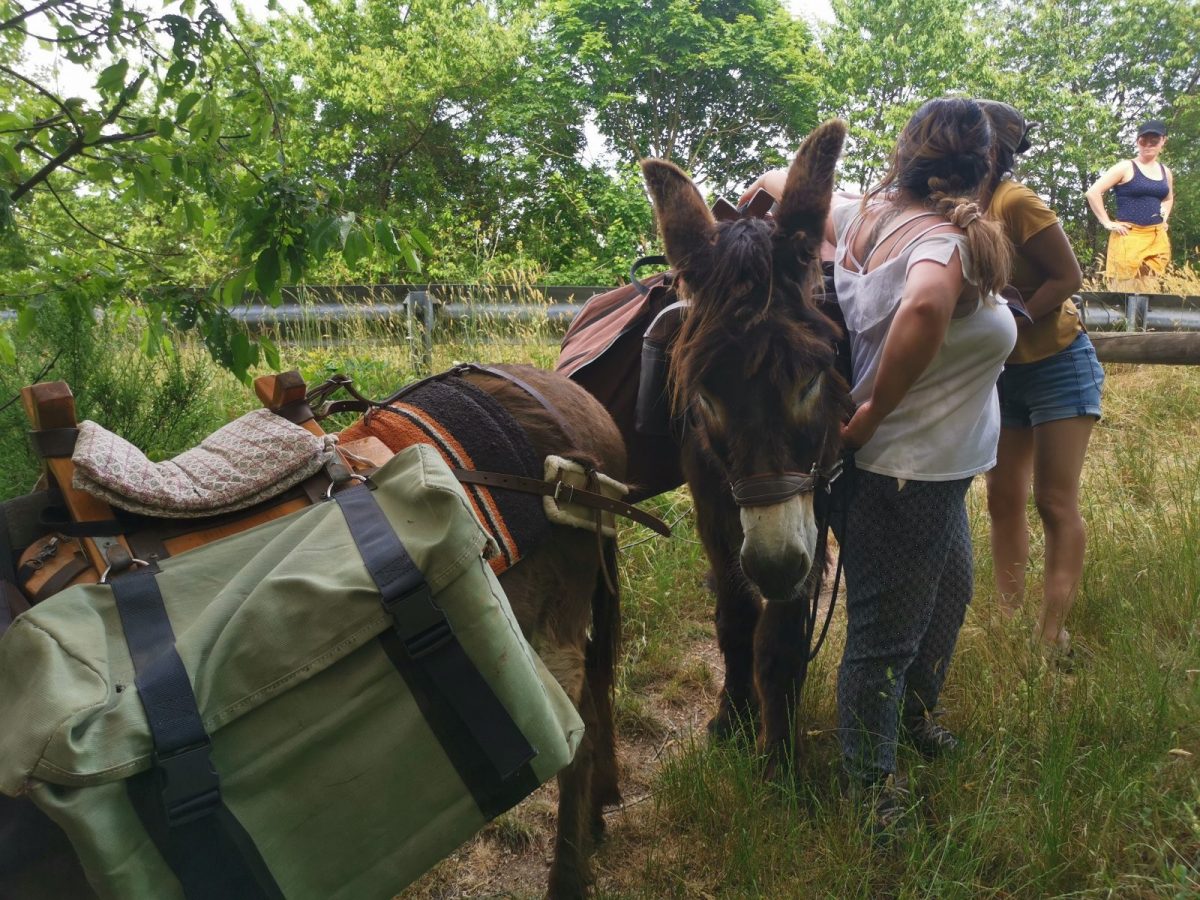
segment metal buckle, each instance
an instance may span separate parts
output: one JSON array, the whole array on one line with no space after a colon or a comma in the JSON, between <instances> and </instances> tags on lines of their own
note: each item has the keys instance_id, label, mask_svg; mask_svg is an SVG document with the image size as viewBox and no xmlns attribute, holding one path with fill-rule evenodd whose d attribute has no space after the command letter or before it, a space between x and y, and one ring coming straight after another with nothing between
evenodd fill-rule
<instances>
[{"instance_id":1,"label":"metal buckle","mask_svg":"<svg viewBox=\"0 0 1200 900\"><path fill-rule=\"evenodd\" d=\"M573 502L573 497L576 487L562 480L559 480L556 484L553 496L553 500L560 506L564 503L569 504ZM565 496L563 496L564 492L565 487Z\"/></svg>"},{"instance_id":2,"label":"metal buckle","mask_svg":"<svg viewBox=\"0 0 1200 900\"><path fill-rule=\"evenodd\" d=\"M334 488L343 485L351 481L357 481L365 484L369 484L369 479L365 476L355 473L351 473L347 479L338 482L332 481L328 487L324 499L327 500L332 499Z\"/></svg>"},{"instance_id":3,"label":"metal buckle","mask_svg":"<svg viewBox=\"0 0 1200 900\"><path fill-rule=\"evenodd\" d=\"M131 563L130 567L121 571L129 571L134 568L141 567L147 567L151 565L148 561L137 558L131 558ZM109 576L112 571L112 566L108 565L101 575L98 584L104 584L108 583Z\"/></svg>"},{"instance_id":4,"label":"metal buckle","mask_svg":"<svg viewBox=\"0 0 1200 900\"><path fill-rule=\"evenodd\" d=\"M154 764L159 774L161 795L168 825L172 827L194 821L212 812L221 802L219 777L211 761L211 741L207 741L163 755L155 751Z\"/></svg>"}]
</instances>

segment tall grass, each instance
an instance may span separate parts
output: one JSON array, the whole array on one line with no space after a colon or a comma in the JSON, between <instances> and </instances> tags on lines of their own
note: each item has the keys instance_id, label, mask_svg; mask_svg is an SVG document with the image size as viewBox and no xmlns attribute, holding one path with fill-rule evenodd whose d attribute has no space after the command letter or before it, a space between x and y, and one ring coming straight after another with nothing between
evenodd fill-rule
<instances>
[{"instance_id":1,"label":"tall grass","mask_svg":"<svg viewBox=\"0 0 1200 900\"><path fill-rule=\"evenodd\" d=\"M845 630L838 614L826 647L812 668L802 704L802 740L792 779L768 784L748 744L711 746L701 730L669 740L671 711L692 703L702 723L721 680L714 656L711 605L685 490L650 502L678 527L674 541L645 540L645 531L630 527L622 531L625 641L618 682L618 722L625 745L656 748L643 788L649 799L610 819L610 839L596 857L601 897L1200 897L1200 480L1200 369L1108 366L1104 421L1097 426L1085 470L1082 501L1088 536L1087 564L1070 625L1080 657L1073 675L1048 667L1030 645L1033 607L1040 592L1042 537L1031 508L1030 611L1010 622L999 617L992 585L984 498L979 484L968 497L978 566L976 591L945 691L946 723L966 741L963 753L932 764L902 753L917 807L913 834L887 852L877 851L862 826L862 800L845 792L839 777L834 682ZM256 404L253 395L184 342L177 361L145 362L121 335L108 336L108 391L174 398L175 407L132 404L124 415L158 424L141 434L165 454ZM311 384L337 370L353 375L367 394L382 395L423 372L405 321L348 324L332 333L314 321L284 336L284 367L297 367ZM558 329L536 320L518 327L480 321L441 334L434 348L434 370L461 360L554 363ZM34 470L20 446L11 440L0 457L0 482L10 494ZM20 372L34 371L38 357L25 359ZM120 427L96 405L95 418Z\"/></svg>"}]
</instances>

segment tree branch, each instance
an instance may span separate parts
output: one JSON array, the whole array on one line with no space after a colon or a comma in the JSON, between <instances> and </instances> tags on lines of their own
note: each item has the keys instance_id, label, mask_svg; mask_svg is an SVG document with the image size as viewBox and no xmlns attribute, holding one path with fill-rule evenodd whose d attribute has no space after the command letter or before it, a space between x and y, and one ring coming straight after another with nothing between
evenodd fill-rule
<instances>
[{"instance_id":1,"label":"tree branch","mask_svg":"<svg viewBox=\"0 0 1200 900\"><path fill-rule=\"evenodd\" d=\"M25 11L10 19L0 24L0 33L19 24L21 22L51 7L62 4L63 0L47 0L44 3Z\"/></svg>"},{"instance_id":2,"label":"tree branch","mask_svg":"<svg viewBox=\"0 0 1200 900\"><path fill-rule=\"evenodd\" d=\"M0 71L27 84L62 109L71 122L77 135L82 136L83 131L69 107L57 96L33 80L7 66L0 65Z\"/></svg>"},{"instance_id":3,"label":"tree branch","mask_svg":"<svg viewBox=\"0 0 1200 900\"><path fill-rule=\"evenodd\" d=\"M152 257L157 256L167 257L174 256L182 256L183 253L149 252L136 249L104 236L94 231L79 220L68 208L52 185L47 182L47 188L57 202L64 213L76 227L100 241L113 247L136 256L152 267L162 275L169 276L168 272L156 263Z\"/></svg>"}]
</instances>

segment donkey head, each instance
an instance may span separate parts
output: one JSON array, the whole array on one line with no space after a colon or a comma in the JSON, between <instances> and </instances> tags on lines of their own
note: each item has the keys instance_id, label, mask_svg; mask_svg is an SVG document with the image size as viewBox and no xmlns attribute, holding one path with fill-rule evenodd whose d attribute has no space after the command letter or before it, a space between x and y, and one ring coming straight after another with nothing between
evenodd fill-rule
<instances>
[{"instance_id":1,"label":"donkey head","mask_svg":"<svg viewBox=\"0 0 1200 900\"><path fill-rule=\"evenodd\" d=\"M692 307L672 348L671 387L675 408L687 415L688 435L708 471L719 474L739 509L742 538L740 561L744 573L771 601L797 598L817 556L818 532L813 493L840 456L839 426L849 404L847 385L834 369L837 326L816 307L812 295L819 276L819 252L832 191L834 169L845 135L845 124L834 119L810 134L793 161L773 220L749 219L716 223L692 181L673 164L656 159L642 162L666 251Z\"/></svg>"}]
</instances>

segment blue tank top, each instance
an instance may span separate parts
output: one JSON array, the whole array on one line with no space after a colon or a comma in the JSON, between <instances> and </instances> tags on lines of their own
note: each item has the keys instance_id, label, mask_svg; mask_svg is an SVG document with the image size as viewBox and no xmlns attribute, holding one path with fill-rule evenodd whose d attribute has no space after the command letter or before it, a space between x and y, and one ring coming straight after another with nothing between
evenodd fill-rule
<instances>
[{"instance_id":1,"label":"blue tank top","mask_svg":"<svg viewBox=\"0 0 1200 900\"><path fill-rule=\"evenodd\" d=\"M1116 185L1114 189L1116 200L1116 220L1143 226L1162 224L1160 204L1169 194L1169 188L1164 167L1159 162L1160 179L1152 179L1146 176L1134 161L1132 162L1134 173L1130 181Z\"/></svg>"}]
</instances>

